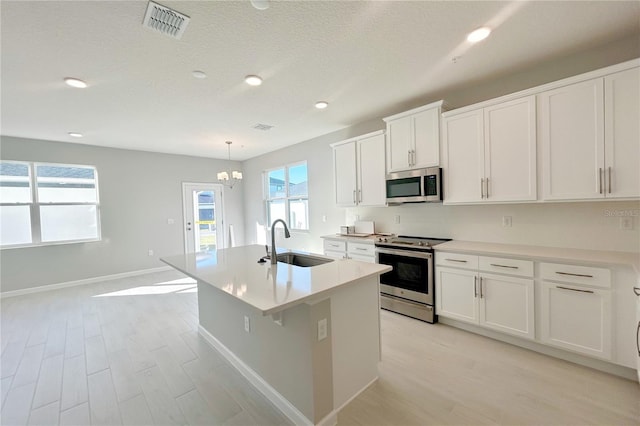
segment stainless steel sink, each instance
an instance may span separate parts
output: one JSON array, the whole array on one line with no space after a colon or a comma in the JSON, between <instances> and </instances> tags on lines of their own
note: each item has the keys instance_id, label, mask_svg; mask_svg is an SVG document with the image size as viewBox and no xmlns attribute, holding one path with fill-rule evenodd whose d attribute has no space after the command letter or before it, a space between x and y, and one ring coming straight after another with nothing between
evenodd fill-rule
<instances>
[{"instance_id":1,"label":"stainless steel sink","mask_svg":"<svg viewBox=\"0 0 640 426\"><path fill-rule=\"evenodd\" d=\"M295 253L282 253L277 255L277 261L297 266L304 267L312 267L331 262L334 260L305 254Z\"/></svg>"}]
</instances>

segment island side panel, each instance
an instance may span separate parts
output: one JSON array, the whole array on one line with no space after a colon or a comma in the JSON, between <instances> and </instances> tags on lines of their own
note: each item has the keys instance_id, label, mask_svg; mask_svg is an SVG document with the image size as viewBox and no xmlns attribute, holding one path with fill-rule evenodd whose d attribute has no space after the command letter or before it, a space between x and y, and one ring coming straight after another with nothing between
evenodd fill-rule
<instances>
[{"instance_id":1,"label":"island side panel","mask_svg":"<svg viewBox=\"0 0 640 426\"><path fill-rule=\"evenodd\" d=\"M198 282L198 301L200 325L223 344L301 412L310 421L317 423L315 405L322 407L324 403L314 404L314 397L322 401L328 397L315 395L316 389L314 385L314 360L313 352L318 349L314 345L317 336L310 331L317 329L316 322L312 321L313 311L321 315L321 305L316 307L302 304L283 311L283 326L276 324L270 316L263 316L261 312L247 304L206 283ZM328 365L315 365L320 374L332 376L330 359ZM250 333L244 330L244 316L250 317ZM329 339L325 339L322 349L331 351ZM328 299L324 310L330 315Z\"/></svg>"},{"instance_id":2,"label":"island side panel","mask_svg":"<svg viewBox=\"0 0 640 426\"><path fill-rule=\"evenodd\" d=\"M378 378L378 364L380 357L379 286L379 276L360 279L358 282L342 288L331 299L333 354L334 409L338 410L371 383Z\"/></svg>"}]
</instances>

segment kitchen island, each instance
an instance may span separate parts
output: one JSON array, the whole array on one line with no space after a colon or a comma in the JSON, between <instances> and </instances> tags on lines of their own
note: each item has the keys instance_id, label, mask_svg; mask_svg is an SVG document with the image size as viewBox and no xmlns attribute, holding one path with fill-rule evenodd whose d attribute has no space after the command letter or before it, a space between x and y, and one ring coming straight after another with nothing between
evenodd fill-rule
<instances>
[{"instance_id":1,"label":"kitchen island","mask_svg":"<svg viewBox=\"0 0 640 426\"><path fill-rule=\"evenodd\" d=\"M377 365L380 359L379 275L392 269L388 266L349 260L334 260L317 266L303 267L279 262L275 264L257 262L265 253L264 246L254 245L220 250L216 252L189 254L161 258L164 262L198 281L199 332L214 347L262 393L296 424L335 424L338 410L378 378Z\"/></svg>"}]
</instances>

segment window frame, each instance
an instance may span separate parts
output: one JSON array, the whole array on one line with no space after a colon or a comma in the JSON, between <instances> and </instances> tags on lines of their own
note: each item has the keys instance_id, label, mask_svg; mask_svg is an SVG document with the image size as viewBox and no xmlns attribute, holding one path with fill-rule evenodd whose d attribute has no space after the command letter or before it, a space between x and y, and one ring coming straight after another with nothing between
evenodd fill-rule
<instances>
[{"instance_id":1,"label":"window frame","mask_svg":"<svg viewBox=\"0 0 640 426\"><path fill-rule=\"evenodd\" d=\"M28 173L31 202L25 202L7 203L0 199L0 206L29 206L31 231L31 243L25 243L5 245L0 245L0 250L59 245L84 243L89 242L97 242L102 241L99 182L98 171L96 165L59 163L2 159L0 162L23 164L28 167ZM89 168L93 169L94 175L96 198L96 202L40 202L38 194L38 181L36 173L37 166L67 167L72 168ZM53 241L42 241L42 231L40 209L41 206L73 206L75 205L93 205L96 209L96 215L97 237L93 238Z\"/></svg>"},{"instance_id":2,"label":"window frame","mask_svg":"<svg viewBox=\"0 0 640 426\"><path fill-rule=\"evenodd\" d=\"M290 231L298 233L309 233L311 228L310 224L308 180L309 182L308 163L305 159L297 162L290 163L280 166L267 169L263 171L263 198L264 216L266 225L265 228L270 232L272 221L269 212L269 203L273 201L283 200L285 205L285 213L286 221L289 227ZM307 172L307 193L305 197L296 196L292 197L289 192L289 168L305 165ZM307 228L305 229L292 227L290 223L291 215L290 202L298 200L306 200ZM269 173L273 171L284 169L284 181L285 197L270 197L269 184Z\"/></svg>"}]
</instances>

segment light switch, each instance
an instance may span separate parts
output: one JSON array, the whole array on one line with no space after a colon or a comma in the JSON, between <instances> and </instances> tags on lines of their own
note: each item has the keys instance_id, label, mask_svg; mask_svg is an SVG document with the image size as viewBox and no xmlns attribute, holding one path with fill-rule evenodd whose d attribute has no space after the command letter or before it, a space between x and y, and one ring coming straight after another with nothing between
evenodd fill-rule
<instances>
[{"instance_id":1,"label":"light switch","mask_svg":"<svg viewBox=\"0 0 640 426\"><path fill-rule=\"evenodd\" d=\"M320 341L326 338L327 338L327 320L328 319L324 318L318 321L318 341Z\"/></svg>"}]
</instances>

